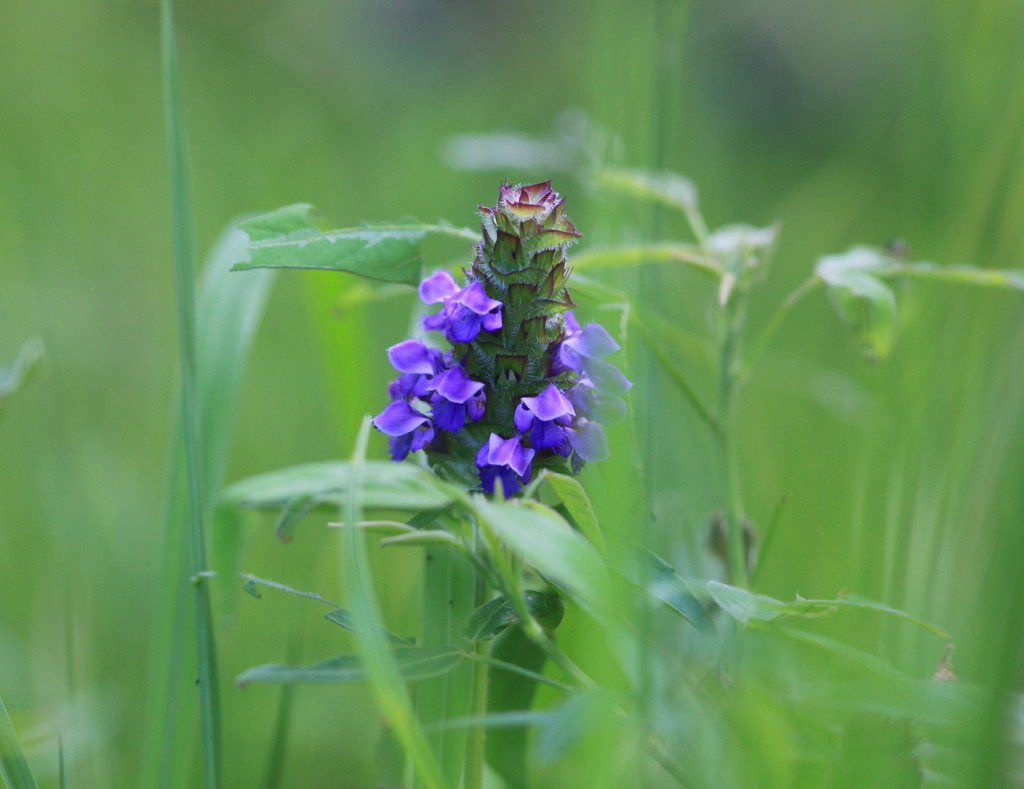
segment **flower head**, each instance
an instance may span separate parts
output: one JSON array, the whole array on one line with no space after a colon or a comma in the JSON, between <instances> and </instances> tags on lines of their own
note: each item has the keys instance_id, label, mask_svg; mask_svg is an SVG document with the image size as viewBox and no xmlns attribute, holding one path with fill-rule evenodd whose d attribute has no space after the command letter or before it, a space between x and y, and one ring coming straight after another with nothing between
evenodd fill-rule
<instances>
[{"instance_id":1,"label":"flower head","mask_svg":"<svg viewBox=\"0 0 1024 789\"><path fill-rule=\"evenodd\" d=\"M418 286L421 301L441 308L423 319L424 329L441 332L451 348L443 351L412 338L390 347L387 355L400 376L388 386L393 402L372 422L391 437L393 459L402 460L410 451L425 450L428 462L446 476L493 493L499 480L506 497L517 492L539 466L574 474L586 463L607 457L608 445L601 423L620 417L626 408L621 398L632 384L606 358L620 346L599 323L579 324L567 285L569 270L565 250L582 235L565 214L565 200L546 182L526 185L501 185L496 206L481 207L482 235L461 284L447 271L432 272Z\"/></svg>"}]
</instances>

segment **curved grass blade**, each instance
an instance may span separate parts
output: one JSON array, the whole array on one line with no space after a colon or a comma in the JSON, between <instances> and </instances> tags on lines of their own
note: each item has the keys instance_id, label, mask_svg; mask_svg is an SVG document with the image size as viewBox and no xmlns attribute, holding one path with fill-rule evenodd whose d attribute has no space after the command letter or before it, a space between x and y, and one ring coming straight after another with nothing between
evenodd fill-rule
<instances>
[{"instance_id":1,"label":"curved grass blade","mask_svg":"<svg viewBox=\"0 0 1024 789\"><path fill-rule=\"evenodd\" d=\"M38 789L38 785L27 761L22 751L13 726L2 700L0 698L0 774L4 779L9 789Z\"/></svg>"},{"instance_id":2,"label":"curved grass blade","mask_svg":"<svg viewBox=\"0 0 1024 789\"><path fill-rule=\"evenodd\" d=\"M363 419L351 465L350 489L344 509L344 520L347 526L341 532L343 582L352 615L358 652L379 709L389 721L421 780L430 789L443 789L446 785L439 764L415 715L405 687L397 658L402 651L396 652L391 649L382 635L383 626L373 586L373 580L362 533L356 526L363 518L363 485L366 463L365 458L370 424L368 418Z\"/></svg>"}]
</instances>

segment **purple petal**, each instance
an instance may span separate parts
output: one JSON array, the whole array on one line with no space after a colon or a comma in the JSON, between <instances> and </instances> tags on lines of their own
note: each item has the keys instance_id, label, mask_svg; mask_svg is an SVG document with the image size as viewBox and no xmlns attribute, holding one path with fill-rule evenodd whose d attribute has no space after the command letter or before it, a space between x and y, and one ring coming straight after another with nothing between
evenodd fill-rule
<instances>
[{"instance_id":1,"label":"purple petal","mask_svg":"<svg viewBox=\"0 0 1024 789\"><path fill-rule=\"evenodd\" d=\"M503 439L492 433L490 438L489 449L487 457L487 462L492 465L502 466L511 464L515 451L520 447L519 440L515 438Z\"/></svg>"},{"instance_id":2,"label":"purple petal","mask_svg":"<svg viewBox=\"0 0 1024 789\"><path fill-rule=\"evenodd\" d=\"M607 439L603 430L598 423L585 420L580 420L576 428L569 430L569 441L576 454L585 461L599 461L608 457L609 451Z\"/></svg>"},{"instance_id":3,"label":"purple petal","mask_svg":"<svg viewBox=\"0 0 1024 789\"><path fill-rule=\"evenodd\" d=\"M467 404L467 411L469 418L473 421L477 421L485 416L486 408L486 394L482 391L470 399Z\"/></svg>"},{"instance_id":4,"label":"purple petal","mask_svg":"<svg viewBox=\"0 0 1024 789\"><path fill-rule=\"evenodd\" d=\"M414 430L411 434L411 442L410 451L416 451L421 449L434 438L435 431L433 426L428 425L423 429Z\"/></svg>"},{"instance_id":5,"label":"purple petal","mask_svg":"<svg viewBox=\"0 0 1024 789\"><path fill-rule=\"evenodd\" d=\"M581 355L588 358L602 358L619 349L619 345L600 324L592 323L584 327L581 332L575 333L564 341L564 345L569 347Z\"/></svg>"},{"instance_id":6,"label":"purple petal","mask_svg":"<svg viewBox=\"0 0 1024 789\"><path fill-rule=\"evenodd\" d=\"M459 303L481 316L501 308L502 302L488 297L479 281L475 281L460 291L454 299L454 302Z\"/></svg>"},{"instance_id":7,"label":"purple petal","mask_svg":"<svg viewBox=\"0 0 1024 789\"><path fill-rule=\"evenodd\" d=\"M432 411L432 418L435 425L440 428L454 432L460 430L464 425L466 413L466 405L442 400L434 405Z\"/></svg>"},{"instance_id":8,"label":"purple petal","mask_svg":"<svg viewBox=\"0 0 1024 789\"><path fill-rule=\"evenodd\" d=\"M472 379L466 374L462 367L457 365L436 376L428 388L435 391L450 402L462 404L466 402L481 391L484 387L483 383Z\"/></svg>"},{"instance_id":9,"label":"purple petal","mask_svg":"<svg viewBox=\"0 0 1024 789\"><path fill-rule=\"evenodd\" d=\"M565 317L566 337L581 333L581 327L576 318L573 310L570 310L565 313Z\"/></svg>"},{"instance_id":10,"label":"purple petal","mask_svg":"<svg viewBox=\"0 0 1024 789\"><path fill-rule=\"evenodd\" d=\"M449 321L450 315L450 309L446 306L433 315L427 315L423 317L423 325L426 330L444 330Z\"/></svg>"},{"instance_id":11,"label":"purple petal","mask_svg":"<svg viewBox=\"0 0 1024 789\"><path fill-rule=\"evenodd\" d=\"M400 462L406 458L410 451L414 433L408 433L402 435L389 438L389 447L393 462Z\"/></svg>"},{"instance_id":12,"label":"purple petal","mask_svg":"<svg viewBox=\"0 0 1024 789\"><path fill-rule=\"evenodd\" d=\"M525 481L529 479L531 469L530 467L532 460L536 454L534 449L526 448L521 445L517 439L511 439L515 444L511 457L508 464Z\"/></svg>"},{"instance_id":13,"label":"purple petal","mask_svg":"<svg viewBox=\"0 0 1024 789\"><path fill-rule=\"evenodd\" d=\"M530 435L530 439L532 446L536 449L552 449L562 446L566 440L566 429L552 422L547 422L538 420L534 422Z\"/></svg>"},{"instance_id":14,"label":"purple petal","mask_svg":"<svg viewBox=\"0 0 1024 789\"><path fill-rule=\"evenodd\" d=\"M481 446L476 455L475 462L477 466L481 468L488 465L488 460L491 444L491 440L498 437L492 433L490 436L488 441Z\"/></svg>"},{"instance_id":15,"label":"purple petal","mask_svg":"<svg viewBox=\"0 0 1024 789\"><path fill-rule=\"evenodd\" d=\"M556 372L561 372L567 369L582 373L583 365L582 357L568 345L569 340L565 340L558 346L557 357L561 368Z\"/></svg>"},{"instance_id":16,"label":"purple petal","mask_svg":"<svg viewBox=\"0 0 1024 789\"><path fill-rule=\"evenodd\" d=\"M374 417L371 421L380 431L390 436L399 436L408 433L429 421L427 417L415 409L405 400L398 400L389 404L381 413Z\"/></svg>"},{"instance_id":17,"label":"purple petal","mask_svg":"<svg viewBox=\"0 0 1024 789\"><path fill-rule=\"evenodd\" d=\"M471 342L479 335L482 324L480 315L460 305L454 305L451 312L451 316L446 331L446 336L453 342Z\"/></svg>"},{"instance_id":18,"label":"purple petal","mask_svg":"<svg viewBox=\"0 0 1024 789\"><path fill-rule=\"evenodd\" d=\"M419 295L422 301L427 304L441 302L457 293L459 289L451 275L443 271L438 271L422 280L419 286Z\"/></svg>"},{"instance_id":19,"label":"purple petal","mask_svg":"<svg viewBox=\"0 0 1024 789\"><path fill-rule=\"evenodd\" d=\"M501 311L499 309L483 315L482 322L483 328L488 331L496 331L502 328L503 323Z\"/></svg>"},{"instance_id":20,"label":"purple petal","mask_svg":"<svg viewBox=\"0 0 1024 789\"><path fill-rule=\"evenodd\" d=\"M496 480L500 478L504 497L508 498L515 494L521 487L520 482L514 471L505 467L489 465L480 469L481 485L486 493L494 494Z\"/></svg>"},{"instance_id":21,"label":"purple petal","mask_svg":"<svg viewBox=\"0 0 1024 789\"><path fill-rule=\"evenodd\" d=\"M522 402L516 408L514 412L514 422L517 429L524 434L530 427L534 418L532 414Z\"/></svg>"},{"instance_id":22,"label":"purple petal","mask_svg":"<svg viewBox=\"0 0 1024 789\"><path fill-rule=\"evenodd\" d=\"M408 339L390 347L387 351L389 360L395 369L403 373L412 373L432 375L434 371L434 361L430 349L419 340Z\"/></svg>"},{"instance_id":23,"label":"purple petal","mask_svg":"<svg viewBox=\"0 0 1024 789\"><path fill-rule=\"evenodd\" d=\"M619 396L623 395L631 388L632 384L617 367L609 363L597 360L589 360L586 365L587 376L592 380L598 392L604 395Z\"/></svg>"},{"instance_id":24,"label":"purple petal","mask_svg":"<svg viewBox=\"0 0 1024 789\"><path fill-rule=\"evenodd\" d=\"M563 415L574 415L575 411L572 404L556 385L552 384L536 397L522 397L522 405L529 409L537 419L544 421L551 421Z\"/></svg>"}]
</instances>

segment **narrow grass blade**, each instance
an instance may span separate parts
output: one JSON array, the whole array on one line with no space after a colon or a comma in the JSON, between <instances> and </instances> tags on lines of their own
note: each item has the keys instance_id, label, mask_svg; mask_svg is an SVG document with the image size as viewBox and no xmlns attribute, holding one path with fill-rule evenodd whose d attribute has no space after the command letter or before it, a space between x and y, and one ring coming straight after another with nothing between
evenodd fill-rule
<instances>
[{"instance_id":1,"label":"narrow grass blade","mask_svg":"<svg viewBox=\"0 0 1024 789\"><path fill-rule=\"evenodd\" d=\"M0 700L0 774L4 779L9 789L37 789L38 785L22 751L13 726L2 700Z\"/></svg>"},{"instance_id":2,"label":"narrow grass blade","mask_svg":"<svg viewBox=\"0 0 1024 789\"><path fill-rule=\"evenodd\" d=\"M356 644L379 710L390 723L424 785L432 789L443 789L446 785L438 762L416 717L391 650L382 634L383 626L373 586L373 581L363 535L356 526L362 519L362 486L365 473L365 458L370 424L368 418L364 418L357 440L351 468L350 493L344 510L347 527L341 530L343 582L355 627Z\"/></svg>"},{"instance_id":3,"label":"narrow grass blade","mask_svg":"<svg viewBox=\"0 0 1024 789\"><path fill-rule=\"evenodd\" d=\"M188 518L184 439L178 426L170 455L166 510L164 515L159 592L150 647L150 663L144 728L145 732L141 784L155 787L184 785L190 772L194 720L191 703L194 692L194 659L189 632L192 627L186 579L194 575L189 565L186 530L180 527ZM249 346L257 328L274 279L273 272L256 272L243 276L229 274L231 263L243 257L247 238L235 228L228 228L216 243L206 263L198 299L196 385L200 418L205 427L201 449L205 509L211 506L212 493L220 487L232 426L232 415ZM234 550L219 533L216 553L220 558Z\"/></svg>"}]
</instances>

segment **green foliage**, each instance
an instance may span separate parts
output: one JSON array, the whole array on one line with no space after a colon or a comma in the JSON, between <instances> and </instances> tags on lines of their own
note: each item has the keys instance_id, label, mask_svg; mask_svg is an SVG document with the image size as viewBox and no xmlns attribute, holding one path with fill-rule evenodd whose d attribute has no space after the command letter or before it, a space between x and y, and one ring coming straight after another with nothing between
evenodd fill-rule
<instances>
[{"instance_id":1,"label":"green foliage","mask_svg":"<svg viewBox=\"0 0 1024 789\"><path fill-rule=\"evenodd\" d=\"M244 221L240 226L251 238L248 261L236 263L232 270L239 271L262 268L320 269L352 273L369 279L414 285L422 277L422 258L418 247L427 234L432 233L474 239L476 234L444 225L368 225L363 227L322 232L315 227L316 208L307 204L295 204Z\"/></svg>"},{"instance_id":2,"label":"green foliage","mask_svg":"<svg viewBox=\"0 0 1024 789\"><path fill-rule=\"evenodd\" d=\"M45 353L45 348L40 338L32 338L24 343L14 359L0 367L0 412L1 414L9 398L22 389L29 380Z\"/></svg>"},{"instance_id":3,"label":"green foliage","mask_svg":"<svg viewBox=\"0 0 1024 789\"><path fill-rule=\"evenodd\" d=\"M236 681L239 686L251 684L329 684L363 682L369 680L369 674L358 655L343 655L308 666L289 666L277 664L268 664L251 668L241 674ZM411 681L427 679L447 673L461 663L463 658L457 649L408 647L392 651L390 656L401 679Z\"/></svg>"},{"instance_id":4,"label":"green foliage","mask_svg":"<svg viewBox=\"0 0 1024 789\"><path fill-rule=\"evenodd\" d=\"M21 748L12 723L2 700L0 700L0 776L4 779L8 789L36 789L38 785Z\"/></svg>"}]
</instances>

